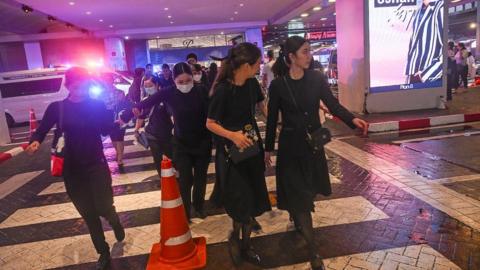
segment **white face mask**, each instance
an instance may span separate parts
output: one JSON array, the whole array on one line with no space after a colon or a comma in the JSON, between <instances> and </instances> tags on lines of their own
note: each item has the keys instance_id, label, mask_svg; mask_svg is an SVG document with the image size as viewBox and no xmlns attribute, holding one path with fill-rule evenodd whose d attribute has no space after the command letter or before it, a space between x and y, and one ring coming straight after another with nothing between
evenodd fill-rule
<instances>
[{"instance_id":1,"label":"white face mask","mask_svg":"<svg viewBox=\"0 0 480 270\"><path fill-rule=\"evenodd\" d=\"M157 91L156 87L147 87L146 86L145 91L147 95L152 95L156 93Z\"/></svg>"},{"instance_id":2,"label":"white face mask","mask_svg":"<svg viewBox=\"0 0 480 270\"><path fill-rule=\"evenodd\" d=\"M196 82L200 82L202 77L202 74L195 74L197 75L193 75L193 80Z\"/></svg>"},{"instance_id":3,"label":"white face mask","mask_svg":"<svg viewBox=\"0 0 480 270\"><path fill-rule=\"evenodd\" d=\"M190 84L182 85L178 84L176 85L178 90L183 93L189 93L193 87L194 86L193 82L188 83Z\"/></svg>"}]
</instances>

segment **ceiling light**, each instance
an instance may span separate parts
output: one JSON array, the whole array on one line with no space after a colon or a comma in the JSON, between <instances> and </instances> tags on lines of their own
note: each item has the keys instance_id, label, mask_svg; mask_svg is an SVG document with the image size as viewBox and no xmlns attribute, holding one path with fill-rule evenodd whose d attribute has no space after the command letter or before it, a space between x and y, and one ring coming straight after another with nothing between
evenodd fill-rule
<instances>
[{"instance_id":1,"label":"ceiling light","mask_svg":"<svg viewBox=\"0 0 480 270\"><path fill-rule=\"evenodd\" d=\"M332 14L334 15L335 16L336 16L336 12Z\"/></svg>"},{"instance_id":2,"label":"ceiling light","mask_svg":"<svg viewBox=\"0 0 480 270\"><path fill-rule=\"evenodd\" d=\"M295 19L291 19L293 20L290 20L290 22L297 22L299 20Z\"/></svg>"},{"instance_id":3,"label":"ceiling light","mask_svg":"<svg viewBox=\"0 0 480 270\"><path fill-rule=\"evenodd\" d=\"M476 23L472 23L474 22L470 23L470 28L472 29L476 28Z\"/></svg>"},{"instance_id":4,"label":"ceiling light","mask_svg":"<svg viewBox=\"0 0 480 270\"><path fill-rule=\"evenodd\" d=\"M234 11L234 14L238 14L238 11Z\"/></svg>"},{"instance_id":5,"label":"ceiling light","mask_svg":"<svg viewBox=\"0 0 480 270\"><path fill-rule=\"evenodd\" d=\"M245 5L242 3L240 3L239 6L242 7Z\"/></svg>"},{"instance_id":6,"label":"ceiling light","mask_svg":"<svg viewBox=\"0 0 480 270\"><path fill-rule=\"evenodd\" d=\"M173 17L170 15L167 16L169 19Z\"/></svg>"},{"instance_id":7,"label":"ceiling light","mask_svg":"<svg viewBox=\"0 0 480 270\"><path fill-rule=\"evenodd\" d=\"M72 2L68 2L70 3L68 4L72 6L75 5L75 2L71 1Z\"/></svg>"},{"instance_id":8,"label":"ceiling light","mask_svg":"<svg viewBox=\"0 0 480 270\"><path fill-rule=\"evenodd\" d=\"M158 39L161 37L159 36L155 37Z\"/></svg>"},{"instance_id":9,"label":"ceiling light","mask_svg":"<svg viewBox=\"0 0 480 270\"><path fill-rule=\"evenodd\" d=\"M129 36L125 36L125 39L128 40L129 38Z\"/></svg>"},{"instance_id":10,"label":"ceiling light","mask_svg":"<svg viewBox=\"0 0 480 270\"><path fill-rule=\"evenodd\" d=\"M197 39L199 39L199 36L194 37Z\"/></svg>"},{"instance_id":11,"label":"ceiling light","mask_svg":"<svg viewBox=\"0 0 480 270\"><path fill-rule=\"evenodd\" d=\"M164 10L167 11L170 9L167 7L165 7Z\"/></svg>"},{"instance_id":12,"label":"ceiling light","mask_svg":"<svg viewBox=\"0 0 480 270\"><path fill-rule=\"evenodd\" d=\"M110 29L111 28L115 27L113 25L109 25Z\"/></svg>"},{"instance_id":13,"label":"ceiling light","mask_svg":"<svg viewBox=\"0 0 480 270\"><path fill-rule=\"evenodd\" d=\"M224 32L219 33L222 35L224 35Z\"/></svg>"},{"instance_id":14,"label":"ceiling light","mask_svg":"<svg viewBox=\"0 0 480 270\"><path fill-rule=\"evenodd\" d=\"M335 0L329 0L330 3L335 3L337 1Z\"/></svg>"},{"instance_id":15,"label":"ceiling light","mask_svg":"<svg viewBox=\"0 0 480 270\"><path fill-rule=\"evenodd\" d=\"M103 22L104 20L103 19L99 19L99 22Z\"/></svg>"},{"instance_id":16,"label":"ceiling light","mask_svg":"<svg viewBox=\"0 0 480 270\"><path fill-rule=\"evenodd\" d=\"M310 15L307 13L303 13L299 16L303 17L307 17Z\"/></svg>"},{"instance_id":17,"label":"ceiling light","mask_svg":"<svg viewBox=\"0 0 480 270\"><path fill-rule=\"evenodd\" d=\"M170 24L173 24L175 22L171 21L170 20Z\"/></svg>"},{"instance_id":18,"label":"ceiling light","mask_svg":"<svg viewBox=\"0 0 480 270\"><path fill-rule=\"evenodd\" d=\"M28 14L29 13L33 12L33 9L30 7L26 5L22 5L22 10L26 13Z\"/></svg>"},{"instance_id":19,"label":"ceiling light","mask_svg":"<svg viewBox=\"0 0 480 270\"><path fill-rule=\"evenodd\" d=\"M328 19L324 17L325 18L321 18L321 21L326 21Z\"/></svg>"},{"instance_id":20,"label":"ceiling light","mask_svg":"<svg viewBox=\"0 0 480 270\"><path fill-rule=\"evenodd\" d=\"M87 15L91 15L93 13L90 11L86 11L85 14Z\"/></svg>"},{"instance_id":21,"label":"ceiling light","mask_svg":"<svg viewBox=\"0 0 480 270\"><path fill-rule=\"evenodd\" d=\"M313 8L313 11L318 11L322 9L320 6L317 6Z\"/></svg>"}]
</instances>

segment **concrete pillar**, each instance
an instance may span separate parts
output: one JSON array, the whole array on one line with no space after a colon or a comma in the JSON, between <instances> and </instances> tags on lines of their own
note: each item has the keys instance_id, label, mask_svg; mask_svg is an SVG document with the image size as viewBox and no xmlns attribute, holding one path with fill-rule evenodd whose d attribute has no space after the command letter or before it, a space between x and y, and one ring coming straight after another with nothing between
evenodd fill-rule
<instances>
[{"instance_id":1,"label":"concrete pillar","mask_svg":"<svg viewBox=\"0 0 480 270\"><path fill-rule=\"evenodd\" d=\"M44 67L42 54L39 42L25 42L24 45L25 52L28 68L29 69L35 69L42 68Z\"/></svg>"},{"instance_id":2,"label":"concrete pillar","mask_svg":"<svg viewBox=\"0 0 480 270\"><path fill-rule=\"evenodd\" d=\"M340 103L353 112L362 113L364 109L365 96L367 85L366 77L367 67L365 41L366 36L364 24L364 1L338 0L336 4L337 55L339 97Z\"/></svg>"},{"instance_id":3,"label":"concrete pillar","mask_svg":"<svg viewBox=\"0 0 480 270\"><path fill-rule=\"evenodd\" d=\"M260 28L253 28L251 29L247 29L245 33L246 42L249 42L257 45L257 47L261 50L261 54L262 56L264 55L263 48L263 41L262 32Z\"/></svg>"},{"instance_id":4,"label":"concrete pillar","mask_svg":"<svg viewBox=\"0 0 480 270\"><path fill-rule=\"evenodd\" d=\"M476 3L476 42L475 55L477 59L480 57L480 0L476 0L475 5Z\"/></svg>"},{"instance_id":5,"label":"concrete pillar","mask_svg":"<svg viewBox=\"0 0 480 270\"><path fill-rule=\"evenodd\" d=\"M114 70L118 70L123 71L127 70L127 64L125 52L125 47L123 39L119 38L104 38L105 54L105 65L110 68Z\"/></svg>"},{"instance_id":6,"label":"concrete pillar","mask_svg":"<svg viewBox=\"0 0 480 270\"><path fill-rule=\"evenodd\" d=\"M6 120L5 113L5 109L3 105L3 101L0 92L0 145L3 145L11 142L10 138L9 129Z\"/></svg>"}]
</instances>

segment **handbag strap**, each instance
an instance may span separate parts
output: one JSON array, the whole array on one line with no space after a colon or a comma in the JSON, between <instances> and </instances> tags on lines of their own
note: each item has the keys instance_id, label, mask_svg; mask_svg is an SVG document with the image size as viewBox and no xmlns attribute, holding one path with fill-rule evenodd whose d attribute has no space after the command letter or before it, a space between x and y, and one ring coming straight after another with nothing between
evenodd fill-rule
<instances>
[{"instance_id":1,"label":"handbag strap","mask_svg":"<svg viewBox=\"0 0 480 270\"><path fill-rule=\"evenodd\" d=\"M293 102L295 107L300 115L304 115L303 114L299 107L293 94L293 92L287 80L286 76L283 76L283 79L288 91L291 98ZM304 127L306 131L308 137L309 135L310 137L310 132L308 131L307 126L305 119L304 120ZM303 117L302 118L303 120Z\"/></svg>"}]
</instances>

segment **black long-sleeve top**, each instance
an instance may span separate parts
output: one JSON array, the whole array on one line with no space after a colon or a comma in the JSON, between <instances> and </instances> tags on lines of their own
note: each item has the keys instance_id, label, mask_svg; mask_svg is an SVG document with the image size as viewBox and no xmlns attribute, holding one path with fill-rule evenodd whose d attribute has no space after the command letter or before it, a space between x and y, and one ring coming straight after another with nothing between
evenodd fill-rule
<instances>
[{"instance_id":1,"label":"black long-sleeve top","mask_svg":"<svg viewBox=\"0 0 480 270\"><path fill-rule=\"evenodd\" d=\"M63 106L63 124L56 125L58 129L61 125L64 134L65 142L64 155L66 167L80 169L90 165L104 161L104 156L101 135L107 135L114 124L110 114L107 110L103 102L91 99L87 99L77 103L66 99L52 103L48 106L40 125L36 132L31 136L30 142L37 141L42 142L49 131L55 124L60 123L60 111Z\"/></svg>"},{"instance_id":2,"label":"black long-sleeve top","mask_svg":"<svg viewBox=\"0 0 480 270\"><path fill-rule=\"evenodd\" d=\"M144 109L144 113L138 118L143 119L149 118L149 121L145 129L147 136L152 137L156 140L162 142L170 142L172 137L173 123L171 117L171 112L168 110L167 105L161 102L154 105L153 108L148 109ZM160 91L164 91L162 88Z\"/></svg>"},{"instance_id":3,"label":"black long-sleeve top","mask_svg":"<svg viewBox=\"0 0 480 270\"><path fill-rule=\"evenodd\" d=\"M208 108L208 92L206 88L196 85L191 90L189 93L182 93L174 87L166 88L149 97L136 105L137 108L142 109L149 108L155 105L163 102L167 105L173 116L174 120L174 135L179 141L188 146L194 146L211 135L210 134L206 127L206 123Z\"/></svg>"},{"instance_id":4,"label":"black long-sleeve top","mask_svg":"<svg viewBox=\"0 0 480 270\"><path fill-rule=\"evenodd\" d=\"M352 128L356 128L352 121L355 117L345 108L338 101L331 92L324 76L319 72L312 70L305 70L304 78L297 80L293 80L287 74L286 78L288 83L297 103L299 111L295 106L292 98L285 83L284 77L280 77L273 80L269 88L268 114L266 132L265 151L273 151L275 142L278 117L279 110L282 115L282 129L280 133L279 151L287 152L296 155L303 155L309 151L309 147L306 140L306 128L311 132L321 127L319 116L319 106L321 100L327 106L332 114L338 117L344 122Z\"/></svg>"}]
</instances>

